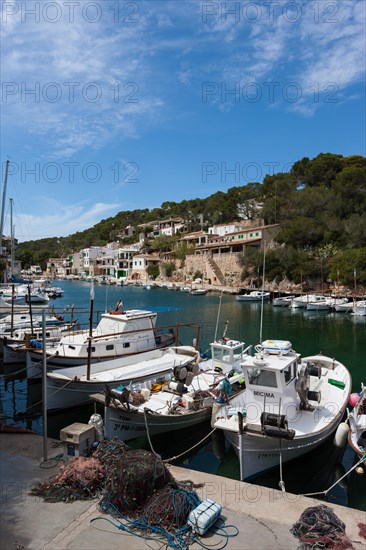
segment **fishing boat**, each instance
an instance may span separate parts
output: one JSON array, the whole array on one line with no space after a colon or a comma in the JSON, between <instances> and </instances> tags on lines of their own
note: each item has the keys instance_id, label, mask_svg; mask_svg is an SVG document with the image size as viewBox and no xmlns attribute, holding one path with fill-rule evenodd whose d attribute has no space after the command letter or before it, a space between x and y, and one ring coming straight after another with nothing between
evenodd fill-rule
<instances>
[{"instance_id":1,"label":"fishing boat","mask_svg":"<svg viewBox=\"0 0 366 550\"><path fill-rule=\"evenodd\" d=\"M164 333L156 325L157 313L146 310L123 310L117 309L108 313L103 313L97 326L91 330L76 331L66 336L62 337L56 345L47 347L47 365L50 370L74 366L113 359L120 357L129 356L162 347L166 347L174 344L176 337L174 329L170 328ZM27 351L27 375L33 377L41 375L42 367L43 349Z\"/></svg>"},{"instance_id":2,"label":"fishing boat","mask_svg":"<svg viewBox=\"0 0 366 550\"><path fill-rule=\"evenodd\" d=\"M279 466L314 449L329 438L334 436L345 412L351 387L351 377L346 367L335 359L320 354L306 357L301 360L300 355L293 350L290 341L265 341L255 348L255 356L247 356L242 364L246 389L226 402L213 408L212 426L222 430L237 454L240 464L240 480L248 480L263 472Z\"/></svg>"},{"instance_id":3,"label":"fishing boat","mask_svg":"<svg viewBox=\"0 0 366 550\"><path fill-rule=\"evenodd\" d=\"M348 436L348 441L351 448L358 458L366 457L366 386L362 386L360 394L356 397L353 393L350 398L350 403L352 397L354 406L353 410L349 413L348 418L349 429ZM363 463L363 467L365 470L365 460Z\"/></svg>"},{"instance_id":4,"label":"fishing boat","mask_svg":"<svg viewBox=\"0 0 366 550\"><path fill-rule=\"evenodd\" d=\"M352 311L353 315L360 316L365 316L366 314L366 300L358 300L360 301L356 301L354 305L353 303Z\"/></svg>"},{"instance_id":5,"label":"fishing boat","mask_svg":"<svg viewBox=\"0 0 366 550\"><path fill-rule=\"evenodd\" d=\"M287 295L285 296L278 296L272 300L272 306L277 307L289 307L291 304L292 299L296 298L295 297L295 295Z\"/></svg>"},{"instance_id":6,"label":"fishing boat","mask_svg":"<svg viewBox=\"0 0 366 550\"><path fill-rule=\"evenodd\" d=\"M251 302L256 301L269 300L270 296L270 292L255 290L248 293L236 295L236 301L245 301L245 302L249 301Z\"/></svg>"},{"instance_id":7,"label":"fishing boat","mask_svg":"<svg viewBox=\"0 0 366 550\"><path fill-rule=\"evenodd\" d=\"M304 294L306 295L301 295L294 298L292 299L290 307L293 309L303 308L307 308L308 303L315 303L320 301L324 301L324 296L322 295L310 294Z\"/></svg>"},{"instance_id":8,"label":"fishing boat","mask_svg":"<svg viewBox=\"0 0 366 550\"><path fill-rule=\"evenodd\" d=\"M207 294L207 290L203 288L195 288L191 290L190 289L190 294L195 296L199 296Z\"/></svg>"},{"instance_id":9,"label":"fishing boat","mask_svg":"<svg viewBox=\"0 0 366 550\"><path fill-rule=\"evenodd\" d=\"M51 411L58 410L90 402L90 394L102 392L107 384L109 388L116 388L122 385L139 384L147 382L151 383L158 378L166 376L173 372L174 368L182 367L189 368L196 364L199 356L197 350L191 346L179 346L175 347L160 348L129 356L91 364L89 373L87 364L67 369L60 369L47 373L47 409Z\"/></svg>"},{"instance_id":10,"label":"fishing boat","mask_svg":"<svg viewBox=\"0 0 366 550\"><path fill-rule=\"evenodd\" d=\"M334 309L338 306L346 304L349 299L345 298L323 297L323 299L319 298L313 301L309 301L306 306L307 310L328 311Z\"/></svg>"},{"instance_id":11,"label":"fishing boat","mask_svg":"<svg viewBox=\"0 0 366 550\"><path fill-rule=\"evenodd\" d=\"M3 364L18 363L26 363L27 351L31 351L35 349L42 349L45 342L46 347L56 345L62 337L74 331L78 326L78 322L76 319L70 322L55 324L45 324L45 331L44 333L42 325L36 324L32 327L19 327L0 336L0 354L3 353Z\"/></svg>"},{"instance_id":12,"label":"fishing boat","mask_svg":"<svg viewBox=\"0 0 366 550\"><path fill-rule=\"evenodd\" d=\"M179 367L174 369L167 380L157 388L150 384L145 382L144 387L133 384L125 388L92 395L92 399L104 405L104 421L107 437L112 438L116 436L125 441L147 434L151 435L173 431L193 426L211 418L213 402L217 399L222 402L234 391L239 391L243 386L242 370L236 368L246 354L244 343L227 338L211 344L213 354L211 359L197 364L191 364L191 368Z\"/></svg>"}]
</instances>

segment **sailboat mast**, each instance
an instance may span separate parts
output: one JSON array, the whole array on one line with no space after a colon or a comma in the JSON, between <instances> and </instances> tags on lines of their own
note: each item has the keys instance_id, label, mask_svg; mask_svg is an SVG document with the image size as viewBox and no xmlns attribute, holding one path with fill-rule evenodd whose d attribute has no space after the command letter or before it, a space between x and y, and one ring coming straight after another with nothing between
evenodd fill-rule
<instances>
[{"instance_id":1,"label":"sailboat mast","mask_svg":"<svg viewBox=\"0 0 366 550\"><path fill-rule=\"evenodd\" d=\"M2 248L3 232L4 222L5 204L6 194L7 180L8 174L9 160L7 160L6 163L5 170L4 185L2 199L1 222L0 220L0 257L2 257Z\"/></svg>"},{"instance_id":2,"label":"sailboat mast","mask_svg":"<svg viewBox=\"0 0 366 550\"><path fill-rule=\"evenodd\" d=\"M11 258L10 256L11 262L11 274L13 277L14 273L14 235L13 216L13 199L10 199L10 220L11 240Z\"/></svg>"}]
</instances>

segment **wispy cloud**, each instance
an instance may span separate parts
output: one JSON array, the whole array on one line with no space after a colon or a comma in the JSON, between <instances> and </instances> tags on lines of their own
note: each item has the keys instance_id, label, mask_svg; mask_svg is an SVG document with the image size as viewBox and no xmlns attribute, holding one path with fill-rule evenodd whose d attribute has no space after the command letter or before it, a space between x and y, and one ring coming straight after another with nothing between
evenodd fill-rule
<instances>
[{"instance_id":1,"label":"wispy cloud","mask_svg":"<svg viewBox=\"0 0 366 550\"><path fill-rule=\"evenodd\" d=\"M65 205L54 199L49 198L45 198L43 202L45 207L44 214L40 215L24 214L20 216L15 216L15 223L17 228L16 237L20 242L54 236L54 227L61 228L57 231L58 236L67 236L78 231L82 231L93 226L101 220L106 215L111 216L117 213L121 209L121 204L97 203L91 207L84 204L74 205Z\"/></svg>"}]
</instances>

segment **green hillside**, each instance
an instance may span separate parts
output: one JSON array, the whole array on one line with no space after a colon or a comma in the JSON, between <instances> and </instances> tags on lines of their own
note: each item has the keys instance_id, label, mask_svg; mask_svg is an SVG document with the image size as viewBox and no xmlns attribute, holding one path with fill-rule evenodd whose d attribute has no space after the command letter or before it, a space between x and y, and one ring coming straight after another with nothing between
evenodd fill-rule
<instances>
[{"instance_id":1,"label":"green hillside","mask_svg":"<svg viewBox=\"0 0 366 550\"><path fill-rule=\"evenodd\" d=\"M198 198L177 202L166 201L159 208L118 212L116 216L102 220L91 228L65 237L40 239L19 244L16 253L17 258L21 260L24 267L32 263L40 264L44 268L49 257L60 257L93 245L103 245L114 239L117 234L129 225L137 225L171 217L184 217L189 231L200 229L202 220L204 229L213 224L223 223L239 219L239 212L245 212L248 217L254 216L254 205L260 203L264 205L261 214L265 224L279 223L281 228L277 241L284 246L268 255L268 279L288 276L294 281L304 274L314 275L321 267L322 275L329 276L334 280L338 278L349 284L356 269L358 283L366 284L366 158L356 155L347 157L323 152L313 159L304 158L295 163L290 172L266 176L262 183L255 182L242 186L230 188L227 192L219 191L204 199ZM243 259L244 270L248 259Z\"/></svg>"}]
</instances>

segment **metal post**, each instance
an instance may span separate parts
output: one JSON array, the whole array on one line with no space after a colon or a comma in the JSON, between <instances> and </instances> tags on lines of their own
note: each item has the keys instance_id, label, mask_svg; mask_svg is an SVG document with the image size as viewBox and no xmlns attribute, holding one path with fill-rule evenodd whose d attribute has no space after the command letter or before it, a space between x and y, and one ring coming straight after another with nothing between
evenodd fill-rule
<instances>
[{"instance_id":1,"label":"metal post","mask_svg":"<svg viewBox=\"0 0 366 550\"><path fill-rule=\"evenodd\" d=\"M43 336L42 340L43 348L42 346L43 354L43 362L42 385L42 390L43 412L43 431L44 461L48 460L47 459L47 436L48 432L47 427L47 367L46 344L46 327L45 312L43 309L42 314L42 332Z\"/></svg>"},{"instance_id":2,"label":"metal post","mask_svg":"<svg viewBox=\"0 0 366 550\"><path fill-rule=\"evenodd\" d=\"M1 217L0 222L0 257L2 257L2 247L4 223L5 202L6 198L6 194L7 180L8 174L9 160L6 161L5 172L4 183L2 199Z\"/></svg>"},{"instance_id":3,"label":"metal post","mask_svg":"<svg viewBox=\"0 0 366 550\"><path fill-rule=\"evenodd\" d=\"M87 380L90 380L91 360L92 344L93 322L94 297L94 282L91 283L90 298L90 306L89 327L88 352L87 363Z\"/></svg>"}]
</instances>

